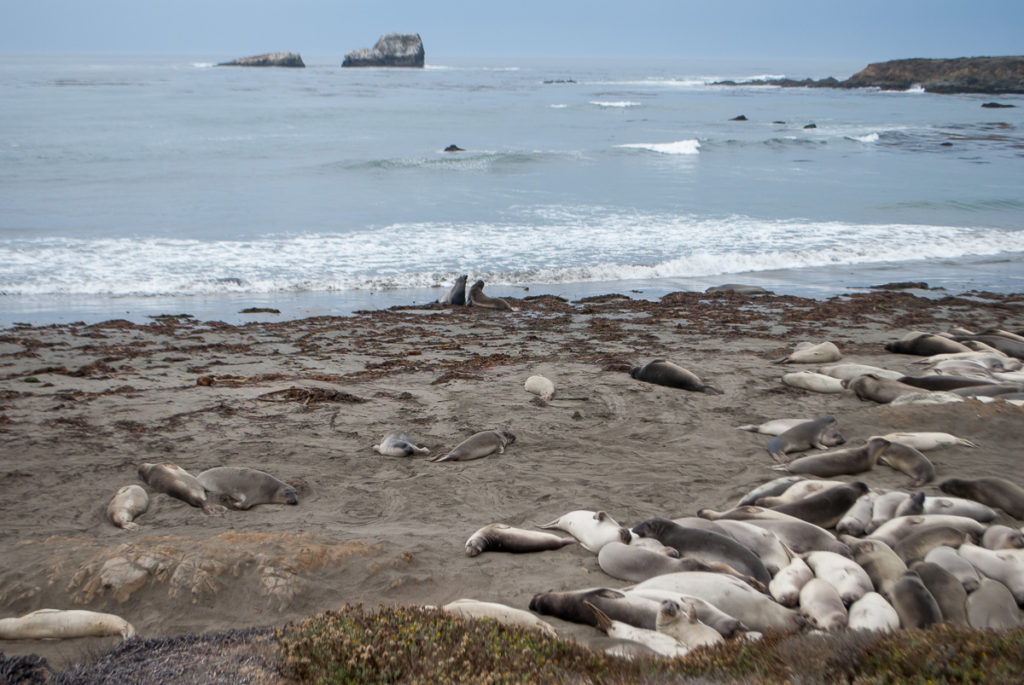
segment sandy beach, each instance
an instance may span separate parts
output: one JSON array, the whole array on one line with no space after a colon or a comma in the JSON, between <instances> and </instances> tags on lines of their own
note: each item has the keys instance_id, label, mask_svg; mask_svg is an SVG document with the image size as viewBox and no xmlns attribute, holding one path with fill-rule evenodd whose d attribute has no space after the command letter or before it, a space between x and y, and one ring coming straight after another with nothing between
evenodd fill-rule
<instances>
[{"instance_id":1,"label":"sandy beach","mask_svg":"<svg viewBox=\"0 0 1024 685\"><path fill-rule=\"evenodd\" d=\"M431 305L299 320L232 325L169 315L143 325L115 320L93 325L18 326L0 332L0 618L44 608L84 608L118 614L132 623L142 638L279 625L347 603L440 605L463 596L526 608L533 595L544 590L626 585L602 573L593 554L576 545L545 553L464 555L465 540L477 529L494 521L530 528L577 509L603 510L627 527L653 516L677 517L731 506L752 487L778 476L766 451L767 436L736 430L736 426L782 417L835 415L849 444L890 431L946 431L975 442L978 448L954 447L931 453L937 478L923 489L932 495L945 477L1003 476L1018 480L1024 409L1004 402L896 407L858 400L852 393L820 394L788 387L779 378L793 368L771 364L801 341L834 341L846 360L910 373L915 357L885 352L883 344L914 330L1024 328L1024 295L975 294L927 299L900 292L875 292L820 301L793 297L672 293L655 302L610 295L571 302L548 295L509 300L519 310L507 313ZM136 531L119 530L104 516L108 501L121 485L141 482L136 470L142 462L174 462L194 474L217 465L248 466L266 471L298 488L299 505L266 505L213 517L165 494L155 494ZM388 431L404 430L438 456L479 430L508 429L518 438L504 453L469 462L431 463L424 457L384 457L371 450ZM39 654L57 668L88 659L117 642L116 637L61 641L0 641L4 655ZM638 383L627 370L657 357L673 360L723 391L719 396ZM908 476L881 465L857 478L878 489L904 489ZM538 373L553 380L556 396L547 405L523 390L524 379ZM596 646L603 639L597 630L551 619L559 634Z\"/></svg>"}]
</instances>

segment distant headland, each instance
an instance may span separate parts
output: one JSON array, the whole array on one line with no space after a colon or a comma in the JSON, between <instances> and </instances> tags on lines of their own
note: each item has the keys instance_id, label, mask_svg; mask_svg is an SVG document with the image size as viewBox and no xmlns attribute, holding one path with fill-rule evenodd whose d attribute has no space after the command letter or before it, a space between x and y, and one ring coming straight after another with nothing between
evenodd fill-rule
<instances>
[{"instance_id":1,"label":"distant headland","mask_svg":"<svg viewBox=\"0 0 1024 685\"><path fill-rule=\"evenodd\" d=\"M825 88L879 88L885 90L906 90L921 86L926 92L947 94L962 93L1008 94L1024 94L1024 56L1006 56L1002 57L978 57L943 59L912 58L873 63L844 81L831 77L819 80L774 79L751 81L719 81L711 85L769 85L787 87Z\"/></svg>"}]
</instances>

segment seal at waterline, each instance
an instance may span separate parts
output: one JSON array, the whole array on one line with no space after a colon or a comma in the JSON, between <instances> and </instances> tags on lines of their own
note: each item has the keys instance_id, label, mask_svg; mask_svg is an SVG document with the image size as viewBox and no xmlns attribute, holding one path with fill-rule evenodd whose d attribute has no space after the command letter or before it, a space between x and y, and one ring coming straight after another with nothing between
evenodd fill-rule
<instances>
[{"instance_id":1,"label":"seal at waterline","mask_svg":"<svg viewBox=\"0 0 1024 685\"><path fill-rule=\"evenodd\" d=\"M465 547L467 556L474 557L486 551L494 552L527 553L559 549L568 545L575 544L576 540L572 538L566 538L548 533L517 528L501 523L494 523L478 529L467 541Z\"/></svg>"},{"instance_id":2,"label":"seal at waterline","mask_svg":"<svg viewBox=\"0 0 1024 685\"><path fill-rule=\"evenodd\" d=\"M149 502L149 497L145 489L136 484L121 486L108 505L106 512L111 521L116 525L127 530L134 530L139 528L138 524L134 523L135 518L148 510Z\"/></svg>"},{"instance_id":3,"label":"seal at waterline","mask_svg":"<svg viewBox=\"0 0 1024 685\"><path fill-rule=\"evenodd\" d=\"M429 460L433 462L456 461L467 461L482 458L494 453L503 454L506 446L515 442L515 436L507 431L489 430L476 433L460 443L446 455L436 457Z\"/></svg>"},{"instance_id":4,"label":"seal at waterline","mask_svg":"<svg viewBox=\"0 0 1024 685\"><path fill-rule=\"evenodd\" d=\"M475 307L505 311L511 311L514 309L505 299L489 296L483 293L484 281L481 279L475 282L471 287L467 297L467 304Z\"/></svg>"},{"instance_id":5,"label":"seal at waterline","mask_svg":"<svg viewBox=\"0 0 1024 685\"><path fill-rule=\"evenodd\" d=\"M1001 509L1018 520L1024 519L1024 489L1007 479L996 477L982 477L974 479L951 478L940 483L939 489L948 494L973 500L989 506Z\"/></svg>"},{"instance_id":6,"label":"seal at waterline","mask_svg":"<svg viewBox=\"0 0 1024 685\"><path fill-rule=\"evenodd\" d=\"M247 467L223 466L209 469L199 474L197 479L207 491L221 496L232 508L246 510L258 504L277 504L298 505L298 498L295 489L290 485L265 472Z\"/></svg>"},{"instance_id":7,"label":"seal at waterline","mask_svg":"<svg viewBox=\"0 0 1024 685\"><path fill-rule=\"evenodd\" d=\"M390 432L384 436L380 444L373 445L373 449L382 455L400 457L407 456L428 454L430 450L425 447L421 447L417 446L411 437L407 434L403 432Z\"/></svg>"},{"instance_id":8,"label":"seal at waterline","mask_svg":"<svg viewBox=\"0 0 1024 685\"><path fill-rule=\"evenodd\" d=\"M181 500L195 507L200 508L207 514L218 514L227 511L225 507L208 501L205 487L201 484L197 478L180 467L172 463L158 464L144 463L138 468L138 473L141 479L155 490Z\"/></svg>"},{"instance_id":9,"label":"seal at waterline","mask_svg":"<svg viewBox=\"0 0 1024 685\"><path fill-rule=\"evenodd\" d=\"M443 297L438 300L439 304L454 305L466 305L466 283L469 275L460 275L456 280L450 291Z\"/></svg>"},{"instance_id":10,"label":"seal at waterline","mask_svg":"<svg viewBox=\"0 0 1024 685\"><path fill-rule=\"evenodd\" d=\"M117 615L84 610L41 609L19 617L0 619L0 640L37 639L63 639L96 636L98 637L118 635L127 640L137 633L132 625Z\"/></svg>"},{"instance_id":11,"label":"seal at waterline","mask_svg":"<svg viewBox=\"0 0 1024 685\"><path fill-rule=\"evenodd\" d=\"M632 378L649 383L710 394L723 394L720 390L704 383L702 379L692 372L672 362L662 359L655 359L642 366L634 366L629 373Z\"/></svg>"},{"instance_id":12,"label":"seal at waterline","mask_svg":"<svg viewBox=\"0 0 1024 685\"><path fill-rule=\"evenodd\" d=\"M783 432L767 443L766 449L771 456L779 461L784 461L786 453L791 452L808 450L812 448L824 449L845 443L845 439L839 431L836 425L837 421L834 416L828 416L799 424Z\"/></svg>"}]
</instances>

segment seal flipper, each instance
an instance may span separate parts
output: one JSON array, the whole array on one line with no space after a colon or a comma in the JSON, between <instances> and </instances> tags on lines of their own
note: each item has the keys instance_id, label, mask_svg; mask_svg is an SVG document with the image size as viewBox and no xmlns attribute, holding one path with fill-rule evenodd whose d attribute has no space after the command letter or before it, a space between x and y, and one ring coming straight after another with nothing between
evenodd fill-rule
<instances>
[{"instance_id":1,"label":"seal flipper","mask_svg":"<svg viewBox=\"0 0 1024 685\"><path fill-rule=\"evenodd\" d=\"M612 628L612 620L602 611L588 601L584 600L583 604L592 611L597 621L597 627L601 630L606 633Z\"/></svg>"},{"instance_id":2,"label":"seal flipper","mask_svg":"<svg viewBox=\"0 0 1024 685\"><path fill-rule=\"evenodd\" d=\"M705 385L700 388L700 391L706 394L715 395L720 395L725 394L721 390L709 385Z\"/></svg>"}]
</instances>

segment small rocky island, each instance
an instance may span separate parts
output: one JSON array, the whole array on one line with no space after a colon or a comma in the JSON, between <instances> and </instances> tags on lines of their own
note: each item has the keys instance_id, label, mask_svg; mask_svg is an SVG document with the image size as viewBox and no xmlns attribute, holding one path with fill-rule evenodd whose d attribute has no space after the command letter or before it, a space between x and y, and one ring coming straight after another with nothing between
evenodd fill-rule
<instances>
[{"instance_id":1,"label":"small rocky island","mask_svg":"<svg viewBox=\"0 0 1024 685\"><path fill-rule=\"evenodd\" d=\"M1024 94L1024 56L1007 56L1003 57L978 57L947 59L903 59L869 64L866 68L843 81L831 77L819 80L778 79L738 82L734 81L721 81L712 85L770 85L786 87L831 88L879 88L885 90L907 90L916 86L922 87L926 92L949 94L957 93Z\"/></svg>"},{"instance_id":2,"label":"small rocky island","mask_svg":"<svg viewBox=\"0 0 1024 685\"><path fill-rule=\"evenodd\" d=\"M407 34L389 33L381 36L374 47L358 49L345 54L342 67L408 67L423 68L425 64L425 53L421 37L417 34Z\"/></svg>"},{"instance_id":3,"label":"small rocky island","mask_svg":"<svg viewBox=\"0 0 1024 685\"><path fill-rule=\"evenodd\" d=\"M241 58L231 61L217 64L217 66L237 66L260 67L280 67L301 68L306 67L299 53L291 52L275 52L249 57Z\"/></svg>"}]
</instances>

